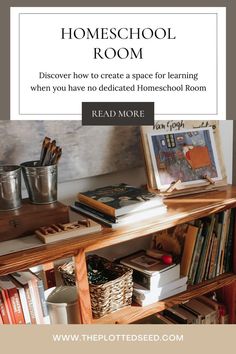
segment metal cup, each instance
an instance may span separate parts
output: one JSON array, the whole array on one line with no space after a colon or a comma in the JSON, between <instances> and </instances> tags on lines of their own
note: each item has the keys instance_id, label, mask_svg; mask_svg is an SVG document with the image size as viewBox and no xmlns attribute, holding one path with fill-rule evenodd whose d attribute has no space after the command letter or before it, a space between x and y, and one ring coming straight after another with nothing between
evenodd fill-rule
<instances>
[{"instance_id":1,"label":"metal cup","mask_svg":"<svg viewBox=\"0 0 236 354\"><path fill-rule=\"evenodd\" d=\"M4 166L0 166L0 210L2 211L18 209L21 205L21 170L20 166L14 165L6 165Z\"/></svg>"},{"instance_id":2,"label":"metal cup","mask_svg":"<svg viewBox=\"0 0 236 354\"><path fill-rule=\"evenodd\" d=\"M43 166L37 166L38 161L28 161L30 162L25 162L21 164L23 176L28 193L30 201L35 204L48 204L57 201L57 165Z\"/></svg>"}]
</instances>

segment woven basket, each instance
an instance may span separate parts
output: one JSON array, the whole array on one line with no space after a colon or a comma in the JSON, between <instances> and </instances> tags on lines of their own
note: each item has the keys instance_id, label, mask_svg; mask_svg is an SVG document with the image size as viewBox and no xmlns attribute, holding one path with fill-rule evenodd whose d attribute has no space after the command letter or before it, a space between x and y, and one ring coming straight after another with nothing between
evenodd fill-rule
<instances>
[{"instance_id":1,"label":"woven basket","mask_svg":"<svg viewBox=\"0 0 236 354\"><path fill-rule=\"evenodd\" d=\"M89 287L90 291L91 305L94 318L99 318L120 308L131 305L133 288L132 274L133 270L122 265L118 265L96 255L89 255L86 260L88 269L90 268L91 264L96 265L95 272L105 271L107 281L104 283L97 282L93 272L93 280L91 276L91 272L88 271ZM74 265L72 261L58 268L62 276L63 281L65 285L75 285Z\"/></svg>"}]
</instances>

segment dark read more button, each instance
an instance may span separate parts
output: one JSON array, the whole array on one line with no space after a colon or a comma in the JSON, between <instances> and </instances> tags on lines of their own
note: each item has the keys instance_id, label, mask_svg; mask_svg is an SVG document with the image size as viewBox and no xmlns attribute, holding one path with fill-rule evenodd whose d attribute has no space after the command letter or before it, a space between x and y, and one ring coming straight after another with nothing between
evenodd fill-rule
<instances>
[{"instance_id":1,"label":"dark read more button","mask_svg":"<svg viewBox=\"0 0 236 354\"><path fill-rule=\"evenodd\" d=\"M154 125L154 102L82 102L82 125Z\"/></svg>"}]
</instances>

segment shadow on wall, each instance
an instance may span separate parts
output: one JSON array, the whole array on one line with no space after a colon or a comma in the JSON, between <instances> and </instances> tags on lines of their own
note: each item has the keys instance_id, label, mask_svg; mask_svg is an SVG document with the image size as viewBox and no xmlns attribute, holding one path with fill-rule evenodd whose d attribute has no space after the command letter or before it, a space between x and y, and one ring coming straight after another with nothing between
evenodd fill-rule
<instances>
[{"instance_id":1,"label":"shadow on wall","mask_svg":"<svg viewBox=\"0 0 236 354\"><path fill-rule=\"evenodd\" d=\"M41 143L46 135L56 140L63 150L63 154L59 164L59 181L63 182L125 170L143 166L143 159L140 146L140 132L139 127L125 126L127 127L98 126L88 127L82 126L80 121L0 121L0 139L1 143L0 156L0 164L19 164L25 161L36 160L39 158Z\"/></svg>"}]
</instances>

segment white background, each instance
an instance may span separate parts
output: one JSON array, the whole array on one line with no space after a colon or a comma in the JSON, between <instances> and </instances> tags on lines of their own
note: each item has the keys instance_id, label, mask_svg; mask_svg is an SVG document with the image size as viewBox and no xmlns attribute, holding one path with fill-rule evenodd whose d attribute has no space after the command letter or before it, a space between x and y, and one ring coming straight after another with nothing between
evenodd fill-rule
<instances>
[{"instance_id":1,"label":"white background","mask_svg":"<svg viewBox=\"0 0 236 354\"><path fill-rule=\"evenodd\" d=\"M30 8L11 8L11 119L81 119L81 102L92 101L142 101L154 101L156 119L206 119L225 119L225 8L209 8ZM207 87L207 92L62 92L58 93L46 92L32 92L30 87L37 84L44 85L66 85L70 84L75 86L86 85L132 85L136 81L128 80L39 80L38 75L40 71L51 73L70 73L74 71L78 73L139 73L172 72L182 73L191 72L199 74L199 80L194 82L190 80L141 80L135 84L151 85L155 86L168 84L173 85L203 85ZM146 40L85 40L61 40L61 27L81 27L94 29L98 27L136 27L144 28L171 27L173 32L176 36L176 40L158 40L154 39ZM143 48L143 60L133 59L93 60L93 47L105 48L110 47L118 48L123 47ZM218 70L218 82L216 74Z\"/></svg>"}]
</instances>

